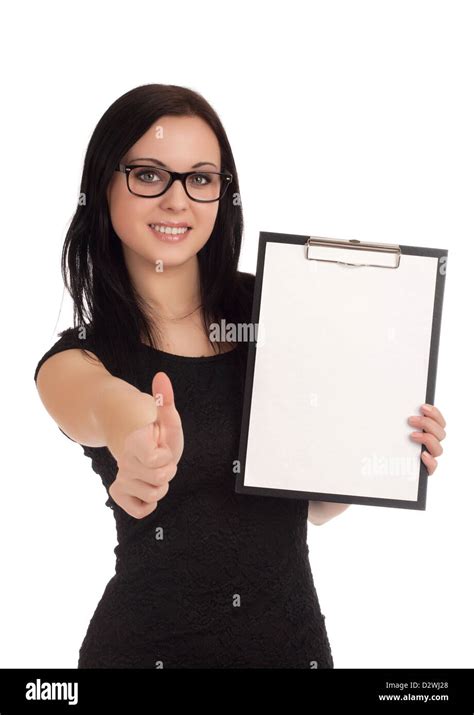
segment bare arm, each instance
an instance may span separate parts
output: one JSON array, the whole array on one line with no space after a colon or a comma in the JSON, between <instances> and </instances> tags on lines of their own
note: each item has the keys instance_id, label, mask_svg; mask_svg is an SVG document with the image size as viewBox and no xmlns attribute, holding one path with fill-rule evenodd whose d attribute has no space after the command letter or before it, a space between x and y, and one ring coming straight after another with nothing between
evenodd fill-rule
<instances>
[{"instance_id":1,"label":"bare arm","mask_svg":"<svg viewBox=\"0 0 474 715\"><path fill-rule=\"evenodd\" d=\"M309 501L308 506L308 520L313 524L318 525L322 525L334 517L345 511L350 505L346 503L329 502L323 501Z\"/></svg>"},{"instance_id":2,"label":"bare arm","mask_svg":"<svg viewBox=\"0 0 474 715\"><path fill-rule=\"evenodd\" d=\"M157 409L153 396L140 391L125 381L111 375L93 353L88 352L89 358L85 357L79 349L69 349L53 355L44 362L37 375L37 388L41 399L47 411L61 429L72 439L85 446L98 447L107 446L116 459L119 451L127 434L154 421L156 417Z\"/></svg>"}]
</instances>

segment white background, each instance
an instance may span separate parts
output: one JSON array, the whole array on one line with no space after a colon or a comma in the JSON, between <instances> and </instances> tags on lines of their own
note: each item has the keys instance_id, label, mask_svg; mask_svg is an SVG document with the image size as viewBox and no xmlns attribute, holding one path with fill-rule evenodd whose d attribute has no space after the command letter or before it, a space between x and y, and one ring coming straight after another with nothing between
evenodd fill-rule
<instances>
[{"instance_id":1,"label":"white background","mask_svg":"<svg viewBox=\"0 0 474 715\"><path fill-rule=\"evenodd\" d=\"M105 585L114 572L115 525L104 488L79 447L62 435L39 401L32 376L38 360L72 321L71 302L63 300L59 253L77 200L83 158L91 132L106 108L128 89L149 82L180 84L201 92L219 113L233 148L240 178L245 224L241 269L255 273L259 230L435 247L449 250L435 403L447 419L447 436L437 472L429 478L426 513L355 505L323 526L308 525L312 569L337 668L474 667L472 552L473 536L472 366L473 198L474 193L473 4L456 1L268 2L229 4L202 1L198 3L106 2L7 4L2 11L2 229L3 446L0 510L1 595L0 600L0 667L76 667L79 645Z\"/></svg>"}]
</instances>

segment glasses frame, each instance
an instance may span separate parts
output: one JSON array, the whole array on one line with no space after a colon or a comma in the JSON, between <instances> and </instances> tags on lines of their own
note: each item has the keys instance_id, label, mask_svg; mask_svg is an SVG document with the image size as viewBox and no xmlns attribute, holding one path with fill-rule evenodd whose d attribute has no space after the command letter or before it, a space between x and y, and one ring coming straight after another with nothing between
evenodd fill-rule
<instances>
[{"instance_id":1,"label":"glasses frame","mask_svg":"<svg viewBox=\"0 0 474 715\"><path fill-rule=\"evenodd\" d=\"M196 202L207 203L218 201L222 199L228 187L233 182L233 175L227 171L222 172L204 171L193 171L181 173L172 171L151 165L127 165L120 163L115 170L124 173L126 176L127 188L132 195L138 196L144 198L155 198L164 194L176 180L180 181L188 198ZM131 170L136 168L157 169L164 171L171 176L165 188L157 194L151 195L147 195L139 194L131 190L129 180ZM189 194L186 184L187 177L194 174L203 174L201 173L217 174L222 177L224 181L223 190L220 196L215 199L199 199L195 198Z\"/></svg>"}]
</instances>

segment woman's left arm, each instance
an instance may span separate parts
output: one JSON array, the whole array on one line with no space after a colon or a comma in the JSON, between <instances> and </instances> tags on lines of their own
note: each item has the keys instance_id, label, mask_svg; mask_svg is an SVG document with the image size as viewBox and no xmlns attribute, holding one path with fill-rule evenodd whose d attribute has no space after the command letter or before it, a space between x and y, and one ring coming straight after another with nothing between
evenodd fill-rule
<instances>
[{"instance_id":1,"label":"woman's left arm","mask_svg":"<svg viewBox=\"0 0 474 715\"><path fill-rule=\"evenodd\" d=\"M410 434L411 439L420 444L424 444L426 448L421 455L429 475L433 474L438 465L436 458L444 452L440 442L446 438L446 422L442 414L434 405L425 404L421 406L422 416L413 415L408 418L408 423L419 430ZM308 520L315 525L322 525L347 509L351 504L320 501L309 501L308 508Z\"/></svg>"}]
</instances>

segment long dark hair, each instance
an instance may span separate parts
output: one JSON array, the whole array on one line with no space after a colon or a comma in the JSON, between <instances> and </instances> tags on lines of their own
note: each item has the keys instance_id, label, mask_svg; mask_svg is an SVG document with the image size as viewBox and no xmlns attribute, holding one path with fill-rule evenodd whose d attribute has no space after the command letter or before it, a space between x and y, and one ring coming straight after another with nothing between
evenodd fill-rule
<instances>
[{"instance_id":1,"label":"long dark hair","mask_svg":"<svg viewBox=\"0 0 474 715\"><path fill-rule=\"evenodd\" d=\"M67 233L62 251L61 270L64 283L72 298L74 306L74 330L90 326L94 337L100 339L101 349L116 374L128 375L133 382L136 378L133 348L144 339L152 346L158 349L153 332L156 328L144 302L133 286L124 259L121 242L111 223L106 192L116 166L134 143L163 115L199 116L212 128L220 145L222 170L231 171L233 182L220 202L214 228L206 244L198 253L203 318L208 331L212 322L226 321L236 323L249 321L252 295L252 275L238 272L243 228L243 219L237 171L227 135L216 112L200 94L190 89L175 85L149 84L134 88L117 99L104 113L93 132L85 155L80 191L85 203L80 201ZM214 350L221 351L217 342Z\"/></svg>"}]
</instances>

